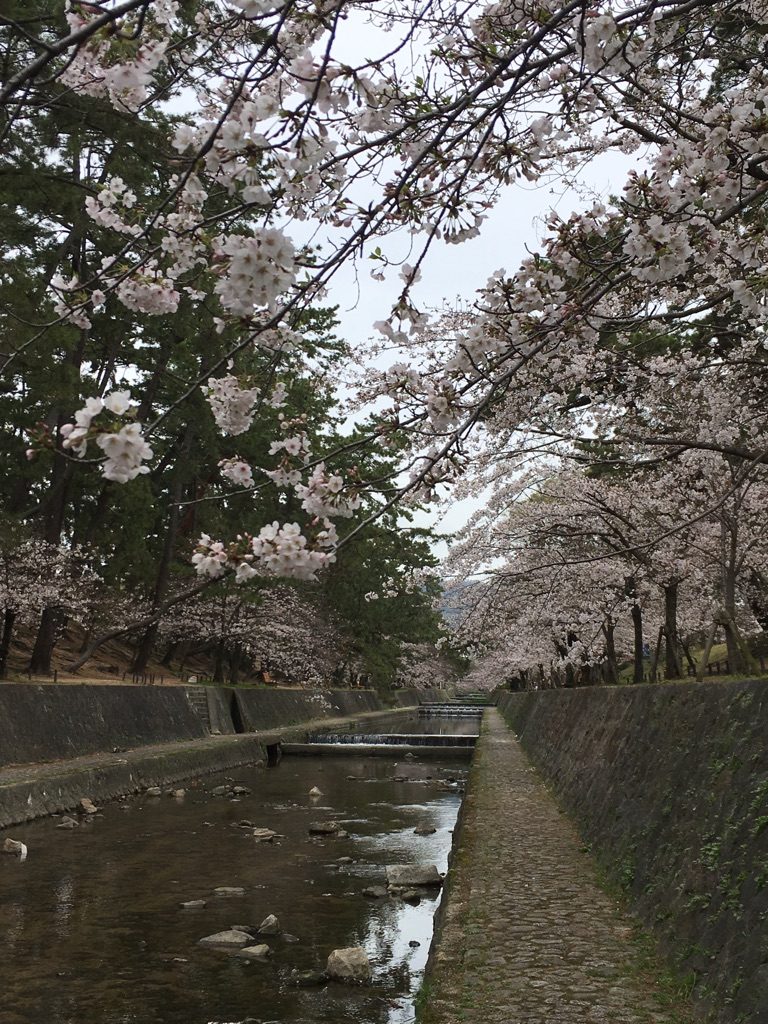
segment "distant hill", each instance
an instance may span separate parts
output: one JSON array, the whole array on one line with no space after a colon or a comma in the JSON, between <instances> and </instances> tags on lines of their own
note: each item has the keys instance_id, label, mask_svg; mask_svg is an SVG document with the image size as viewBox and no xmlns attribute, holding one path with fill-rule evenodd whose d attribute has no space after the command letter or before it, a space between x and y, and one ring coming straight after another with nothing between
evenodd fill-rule
<instances>
[{"instance_id":1,"label":"distant hill","mask_svg":"<svg viewBox=\"0 0 768 1024\"><path fill-rule=\"evenodd\" d=\"M469 593L475 584L471 581L464 581L445 589L440 604L440 611L443 617L450 627L455 627L461 622L470 606Z\"/></svg>"}]
</instances>

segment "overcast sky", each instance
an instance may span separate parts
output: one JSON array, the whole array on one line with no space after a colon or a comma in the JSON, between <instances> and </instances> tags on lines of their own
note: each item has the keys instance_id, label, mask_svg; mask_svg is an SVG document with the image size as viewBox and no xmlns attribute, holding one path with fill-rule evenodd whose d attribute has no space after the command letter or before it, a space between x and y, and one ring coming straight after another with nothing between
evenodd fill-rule
<instances>
[{"instance_id":1,"label":"overcast sky","mask_svg":"<svg viewBox=\"0 0 768 1024\"><path fill-rule=\"evenodd\" d=\"M544 230L544 220L553 207L563 217L588 205L588 200L559 181L534 187L527 183L509 187L482 227L480 236L456 246L435 242L422 268L422 278L412 292L418 308L439 307L459 301L468 305L492 273L501 267L512 273L526 255L526 250L538 249ZM342 336L355 345L374 335L373 322L386 318L402 287L397 267L389 268L385 282L376 282L370 276L371 267L380 268L380 264L362 261L357 268L349 265L341 269L332 282L329 298L331 304L338 304ZM608 153L585 171L583 184L600 197L621 192L626 174L637 158ZM418 523L449 532L459 528L479 505L478 499L449 502L445 508L418 515ZM387 258L409 260L410 237L404 231L381 242ZM439 554L445 553L445 546L440 544Z\"/></svg>"}]
</instances>

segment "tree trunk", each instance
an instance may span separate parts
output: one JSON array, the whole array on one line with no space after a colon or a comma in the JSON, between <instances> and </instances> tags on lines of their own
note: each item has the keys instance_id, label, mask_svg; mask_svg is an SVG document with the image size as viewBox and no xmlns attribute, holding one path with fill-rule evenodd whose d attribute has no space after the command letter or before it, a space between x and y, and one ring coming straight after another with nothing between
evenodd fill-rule
<instances>
[{"instance_id":1,"label":"tree trunk","mask_svg":"<svg viewBox=\"0 0 768 1024\"><path fill-rule=\"evenodd\" d=\"M696 670L696 664L691 654L689 645L681 642L681 648L685 656L688 668L690 670L688 674L695 674Z\"/></svg>"},{"instance_id":2,"label":"tree trunk","mask_svg":"<svg viewBox=\"0 0 768 1024\"><path fill-rule=\"evenodd\" d=\"M631 609L631 615L633 626L633 683L640 684L644 682L644 654L642 610L636 600ZM625 592L628 597L636 597L636 585L634 577L627 577L625 581Z\"/></svg>"},{"instance_id":3,"label":"tree trunk","mask_svg":"<svg viewBox=\"0 0 768 1024\"><path fill-rule=\"evenodd\" d=\"M240 668L242 660L242 653L241 649L238 645L230 654L230 668L229 681L232 686L238 685Z\"/></svg>"},{"instance_id":4,"label":"tree trunk","mask_svg":"<svg viewBox=\"0 0 768 1024\"><path fill-rule=\"evenodd\" d=\"M713 644L715 635L717 628L717 622L713 622L708 632L703 653L696 674L697 681L701 682L708 666L709 658Z\"/></svg>"},{"instance_id":5,"label":"tree trunk","mask_svg":"<svg viewBox=\"0 0 768 1024\"><path fill-rule=\"evenodd\" d=\"M7 607L4 613L2 633L0 640L0 679L6 678L7 674L7 664L11 641L16 615L16 611Z\"/></svg>"},{"instance_id":6,"label":"tree trunk","mask_svg":"<svg viewBox=\"0 0 768 1024\"><path fill-rule=\"evenodd\" d=\"M175 655L179 644L177 640L169 644L165 654L161 660L160 663L163 667L168 668L170 667L172 660Z\"/></svg>"},{"instance_id":7,"label":"tree trunk","mask_svg":"<svg viewBox=\"0 0 768 1024\"><path fill-rule=\"evenodd\" d=\"M60 622L60 609L53 607L47 607L42 612L30 661L29 670L33 675L52 675L52 656L55 645L57 632Z\"/></svg>"},{"instance_id":8,"label":"tree trunk","mask_svg":"<svg viewBox=\"0 0 768 1024\"><path fill-rule=\"evenodd\" d=\"M216 648L213 677L213 681L220 684L224 684L225 678L224 666L225 658L225 641L222 639L217 642Z\"/></svg>"},{"instance_id":9,"label":"tree trunk","mask_svg":"<svg viewBox=\"0 0 768 1024\"><path fill-rule=\"evenodd\" d=\"M602 626L606 642L606 661L604 665L605 677L605 682L609 685L617 685L619 680L618 664L615 646L615 624L613 620L609 618Z\"/></svg>"},{"instance_id":10,"label":"tree trunk","mask_svg":"<svg viewBox=\"0 0 768 1024\"><path fill-rule=\"evenodd\" d=\"M185 478L185 474L181 468L186 466L194 432L194 426L190 423L187 427L181 446L181 455L171 483L169 496L170 502L167 527L165 535L162 554L158 568L153 598L153 611L161 604L166 595L170 581L170 572L179 530L179 513ZM159 620L153 622L141 637L132 668L133 673L141 674L145 672L158 635Z\"/></svg>"},{"instance_id":11,"label":"tree trunk","mask_svg":"<svg viewBox=\"0 0 768 1024\"><path fill-rule=\"evenodd\" d=\"M649 676L651 682L656 682L657 678L658 664L660 655L662 640L664 636L664 629L662 626L659 630L657 641L652 660Z\"/></svg>"},{"instance_id":12,"label":"tree trunk","mask_svg":"<svg viewBox=\"0 0 768 1024\"><path fill-rule=\"evenodd\" d=\"M665 673L667 679L679 679L682 675L682 671L677 624L678 583L674 582L664 586L665 618L664 634L666 639L665 650Z\"/></svg>"},{"instance_id":13,"label":"tree trunk","mask_svg":"<svg viewBox=\"0 0 768 1024\"><path fill-rule=\"evenodd\" d=\"M747 674L751 672L753 667L753 661L751 653L739 630L733 617L727 616L723 624L728 652L728 671L733 674Z\"/></svg>"}]
</instances>

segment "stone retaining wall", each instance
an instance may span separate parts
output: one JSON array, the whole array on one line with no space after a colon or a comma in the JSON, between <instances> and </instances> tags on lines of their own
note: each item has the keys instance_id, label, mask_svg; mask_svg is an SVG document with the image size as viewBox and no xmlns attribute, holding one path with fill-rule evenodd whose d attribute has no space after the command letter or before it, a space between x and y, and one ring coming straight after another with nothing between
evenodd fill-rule
<instances>
[{"instance_id":1,"label":"stone retaining wall","mask_svg":"<svg viewBox=\"0 0 768 1024\"><path fill-rule=\"evenodd\" d=\"M366 689L345 691L341 690L254 689L242 688L236 691L236 695L244 730L248 732L267 729L276 729L293 725L313 719L346 717L383 709L383 705L376 691Z\"/></svg>"},{"instance_id":2,"label":"stone retaining wall","mask_svg":"<svg viewBox=\"0 0 768 1024\"><path fill-rule=\"evenodd\" d=\"M0 683L0 766L73 758L92 753L110 751L117 747L124 748L201 738L207 734L207 728L190 704L184 687L144 687L128 685L41 685Z\"/></svg>"},{"instance_id":3,"label":"stone retaining wall","mask_svg":"<svg viewBox=\"0 0 768 1024\"><path fill-rule=\"evenodd\" d=\"M209 734L209 723L192 705L184 686L86 685L41 685L0 683L0 768L11 765L62 760L149 745L199 739ZM303 690L283 688L241 688L205 687L211 731L222 734L280 729L313 720L343 718L386 709L389 704L398 707L417 705L422 700L433 700L436 691L402 690L382 695L374 690Z\"/></svg>"},{"instance_id":4,"label":"stone retaining wall","mask_svg":"<svg viewBox=\"0 0 768 1024\"><path fill-rule=\"evenodd\" d=\"M661 939L662 947L688 977L696 994L717 1008L717 1022L768 1023L768 689L763 681L734 683L674 684L502 694L498 706L518 734L524 748L571 815L611 879L625 889L639 915Z\"/></svg>"}]
</instances>

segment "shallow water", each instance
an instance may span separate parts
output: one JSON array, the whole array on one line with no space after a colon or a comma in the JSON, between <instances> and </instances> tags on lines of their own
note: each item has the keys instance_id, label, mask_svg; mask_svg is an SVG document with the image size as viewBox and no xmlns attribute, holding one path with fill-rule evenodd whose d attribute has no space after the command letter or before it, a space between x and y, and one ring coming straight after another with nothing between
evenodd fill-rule
<instances>
[{"instance_id":1,"label":"shallow water","mask_svg":"<svg viewBox=\"0 0 768 1024\"><path fill-rule=\"evenodd\" d=\"M435 863L444 871L461 796L439 788L446 776L462 779L467 767L446 762L400 762L373 758L286 758L277 769L244 769L186 784L184 799L140 797L105 804L96 819L71 831L57 829L55 817L5 831L29 846L29 858L23 864L11 856L0 857L0 1020L5 1024L199 1024L254 1020L295 1024L348 1021L363 1024L405 1024L413 1018L413 1004L427 956L437 895L413 907L393 899L371 901L360 894L365 886L384 882L384 866L394 863ZM274 953L266 965L197 946L197 939L240 923L258 925L270 912L300 941L292 945L280 937L267 939ZM361 944L373 962L374 983L369 987L296 988L290 972L323 969L331 949ZM309 838L309 822L331 819L343 822L351 838ZM227 778L252 788L252 794L235 801L209 794ZM282 834L273 844L259 844L237 823L244 819ZM223 898L210 895L216 886L243 886L245 897ZM417 838L412 830L423 823L437 827L435 835ZM182 910L181 901L207 899L203 910ZM339 868L336 859L352 855L356 863ZM320 799L307 795L314 785L323 790Z\"/></svg>"}]
</instances>

